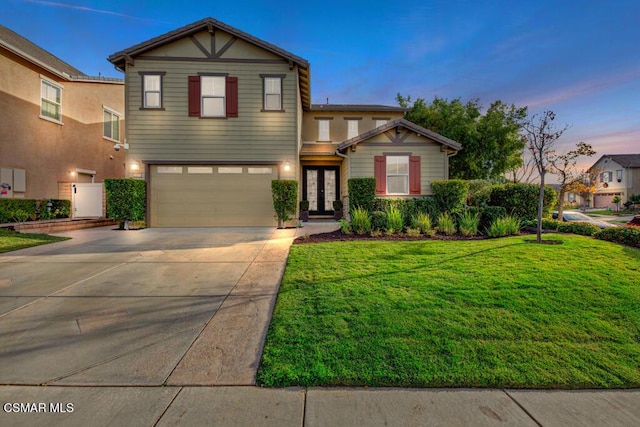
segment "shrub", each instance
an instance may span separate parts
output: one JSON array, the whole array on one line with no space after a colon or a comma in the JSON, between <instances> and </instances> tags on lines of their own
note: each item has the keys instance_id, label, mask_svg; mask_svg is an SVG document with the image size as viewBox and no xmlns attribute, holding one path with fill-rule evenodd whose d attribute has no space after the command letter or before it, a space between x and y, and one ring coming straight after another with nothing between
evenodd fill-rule
<instances>
[{"instance_id":1,"label":"shrub","mask_svg":"<svg viewBox=\"0 0 640 427\"><path fill-rule=\"evenodd\" d=\"M396 206L391 206L386 212L386 229L389 234L393 234L396 232L402 232L404 227L404 220L401 211Z\"/></svg>"},{"instance_id":2,"label":"shrub","mask_svg":"<svg viewBox=\"0 0 640 427\"><path fill-rule=\"evenodd\" d=\"M511 235L516 235L519 233L520 225L520 221L517 217L513 216L504 216L496 219L490 226L487 230L487 235L490 237L501 237Z\"/></svg>"},{"instance_id":3,"label":"shrub","mask_svg":"<svg viewBox=\"0 0 640 427\"><path fill-rule=\"evenodd\" d=\"M458 213L463 211L468 196L469 184L467 181L461 180L449 180L443 181L432 181L431 186L435 199L438 203L440 212Z\"/></svg>"},{"instance_id":4,"label":"shrub","mask_svg":"<svg viewBox=\"0 0 640 427\"><path fill-rule=\"evenodd\" d=\"M471 206L466 209L471 213L477 213L480 217L478 229L480 230L484 230L488 229L495 220L499 218L507 215L506 209L500 206L489 206L477 207Z\"/></svg>"},{"instance_id":5,"label":"shrub","mask_svg":"<svg viewBox=\"0 0 640 427\"><path fill-rule=\"evenodd\" d=\"M281 228L285 225L283 223L292 219L291 215L295 215L296 209L296 203L298 196L298 182L294 180L272 180L272 188L273 204L278 222L278 227Z\"/></svg>"},{"instance_id":6,"label":"shrub","mask_svg":"<svg viewBox=\"0 0 640 427\"><path fill-rule=\"evenodd\" d=\"M432 196L427 196L415 199L414 200L416 210L415 214L422 213L428 214L432 221L436 219L440 212L437 200Z\"/></svg>"},{"instance_id":7,"label":"shrub","mask_svg":"<svg viewBox=\"0 0 640 427\"><path fill-rule=\"evenodd\" d=\"M375 178L350 178L348 182L349 206L350 212L359 207L364 209L369 212L373 211L375 196L376 181Z\"/></svg>"},{"instance_id":8,"label":"shrub","mask_svg":"<svg viewBox=\"0 0 640 427\"><path fill-rule=\"evenodd\" d=\"M64 199L43 199L38 201L37 206L37 219L42 220L47 220L59 218L66 218L70 216L71 210L71 201ZM50 208L46 207L49 203L51 204Z\"/></svg>"},{"instance_id":9,"label":"shrub","mask_svg":"<svg viewBox=\"0 0 640 427\"><path fill-rule=\"evenodd\" d=\"M5 212L0 216L4 217L4 220L0 222L13 222L16 217L16 213L22 214L27 213L27 219L36 219L37 203L36 199L0 199L0 211Z\"/></svg>"},{"instance_id":10,"label":"shrub","mask_svg":"<svg viewBox=\"0 0 640 427\"><path fill-rule=\"evenodd\" d=\"M627 227L619 227L604 229L599 231L594 234L595 238L621 244L632 247L640 248L640 227L629 226Z\"/></svg>"},{"instance_id":11,"label":"shrub","mask_svg":"<svg viewBox=\"0 0 640 427\"><path fill-rule=\"evenodd\" d=\"M374 211L371 215L371 225L373 230L384 230L386 226L387 222L387 213L383 211Z\"/></svg>"},{"instance_id":12,"label":"shrub","mask_svg":"<svg viewBox=\"0 0 640 427\"><path fill-rule=\"evenodd\" d=\"M359 207L354 209L351 213L351 228L355 233L360 235L370 233L371 229L371 218L369 212L363 208Z\"/></svg>"},{"instance_id":13,"label":"shrub","mask_svg":"<svg viewBox=\"0 0 640 427\"><path fill-rule=\"evenodd\" d=\"M422 234L429 235L433 234L432 222L430 216L426 213L420 212L412 217L412 227L419 230Z\"/></svg>"},{"instance_id":14,"label":"shrub","mask_svg":"<svg viewBox=\"0 0 640 427\"><path fill-rule=\"evenodd\" d=\"M414 237L420 236L420 234L421 234L419 229L415 228L408 227L406 230L406 234L409 236Z\"/></svg>"},{"instance_id":15,"label":"shrub","mask_svg":"<svg viewBox=\"0 0 640 427\"><path fill-rule=\"evenodd\" d=\"M547 230L557 231L562 222L557 220L543 218L542 223L542 229ZM533 228L537 228L537 220L526 220L528 221L523 221L522 226L532 227Z\"/></svg>"},{"instance_id":16,"label":"shrub","mask_svg":"<svg viewBox=\"0 0 640 427\"><path fill-rule=\"evenodd\" d=\"M557 228L558 232L566 233L570 233L588 236L591 236L601 230L596 226L592 224L581 222L560 222ZM543 226L544 228L544 221Z\"/></svg>"},{"instance_id":17,"label":"shrub","mask_svg":"<svg viewBox=\"0 0 640 427\"><path fill-rule=\"evenodd\" d=\"M301 202L300 200L299 207L300 211L307 211L309 210L310 202L307 200L302 200Z\"/></svg>"},{"instance_id":18,"label":"shrub","mask_svg":"<svg viewBox=\"0 0 640 427\"><path fill-rule=\"evenodd\" d=\"M464 236L473 236L478 234L478 229L480 221L480 217L478 213L474 213L468 210L461 214L458 221L459 225L460 233Z\"/></svg>"},{"instance_id":19,"label":"shrub","mask_svg":"<svg viewBox=\"0 0 640 427\"><path fill-rule=\"evenodd\" d=\"M491 197L491 193L492 185L490 181L486 180L482 180L469 180L468 182L469 186L467 198L467 205L470 206L483 207L488 205Z\"/></svg>"},{"instance_id":20,"label":"shrub","mask_svg":"<svg viewBox=\"0 0 640 427\"><path fill-rule=\"evenodd\" d=\"M30 213L22 209L18 209L13 212L13 217L16 222L21 223L26 222L30 217Z\"/></svg>"},{"instance_id":21,"label":"shrub","mask_svg":"<svg viewBox=\"0 0 640 427\"><path fill-rule=\"evenodd\" d=\"M502 185L496 185L492 187L490 200L490 204L494 206L502 206L509 214L517 217L522 220L532 220L537 218L539 186L531 184L506 184ZM556 192L552 187L546 186L544 192L544 209L543 216L549 216L551 208L555 206Z\"/></svg>"},{"instance_id":22,"label":"shrub","mask_svg":"<svg viewBox=\"0 0 640 427\"><path fill-rule=\"evenodd\" d=\"M130 179L105 179L104 182L106 192L107 216L124 222L130 220L134 221L144 219L146 211L146 184L144 180Z\"/></svg>"},{"instance_id":23,"label":"shrub","mask_svg":"<svg viewBox=\"0 0 640 427\"><path fill-rule=\"evenodd\" d=\"M344 234L351 234L351 227L350 223L346 220L344 219L340 219L339 223L340 223L341 232Z\"/></svg>"},{"instance_id":24,"label":"shrub","mask_svg":"<svg viewBox=\"0 0 640 427\"><path fill-rule=\"evenodd\" d=\"M452 235L456 233L456 226L454 218L448 212L444 212L438 216L437 223L437 231L441 234L448 235Z\"/></svg>"}]
</instances>

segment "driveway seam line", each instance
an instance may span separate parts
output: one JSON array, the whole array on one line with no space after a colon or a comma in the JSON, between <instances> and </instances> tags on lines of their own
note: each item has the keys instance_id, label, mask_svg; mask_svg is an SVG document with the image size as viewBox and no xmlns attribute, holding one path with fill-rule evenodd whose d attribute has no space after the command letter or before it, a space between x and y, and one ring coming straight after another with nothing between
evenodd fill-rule
<instances>
[{"instance_id":1,"label":"driveway seam line","mask_svg":"<svg viewBox=\"0 0 640 427\"><path fill-rule=\"evenodd\" d=\"M75 282L48 295L40 297L21 306L13 309L5 313L0 314L0 319L22 309L34 304L39 301L47 298L52 297L59 293L67 290L72 287L84 282L90 280L103 274L113 270L128 263L125 262L111 267L98 273L88 277Z\"/></svg>"},{"instance_id":2,"label":"driveway seam line","mask_svg":"<svg viewBox=\"0 0 640 427\"><path fill-rule=\"evenodd\" d=\"M522 410L524 411L526 415L530 417L539 427L543 427L543 424L541 423L519 402L505 389L501 390Z\"/></svg>"},{"instance_id":3,"label":"driveway seam line","mask_svg":"<svg viewBox=\"0 0 640 427\"><path fill-rule=\"evenodd\" d=\"M183 391L184 387L180 387L178 391L167 405L163 411L154 423L153 426L156 427L161 420L165 415L171 406L175 401L181 393Z\"/></svg>"}]
</instances>

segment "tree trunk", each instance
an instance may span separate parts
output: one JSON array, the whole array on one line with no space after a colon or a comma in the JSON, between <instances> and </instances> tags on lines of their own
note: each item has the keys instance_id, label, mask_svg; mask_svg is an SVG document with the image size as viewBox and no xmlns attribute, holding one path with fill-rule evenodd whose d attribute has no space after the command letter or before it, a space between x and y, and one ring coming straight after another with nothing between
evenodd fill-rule
<instances>
[{"instance_id":1,"label":"tree trunk","mask_svg":"<svg viewBox=\"0 0 640 427\"><path fill-rule=\"evenodd\" d=\"M542 172L540 176L540 183L539 198L538 205L537 228L537 243L542 243L542 218L544 199L544 192L545 172Z\"/></svg>"},{"instance_id":2,"label":"tree trunk","mask_svg":"<svg viewBox=\"0 0 640 427\"><path fill-rule=\"evenodd\" d=\"M564 187L565 186L562 186L558 194L558 221L562 221L563 216L564 204L564 197L566 193Z\"/></svg>"}]
</instances>

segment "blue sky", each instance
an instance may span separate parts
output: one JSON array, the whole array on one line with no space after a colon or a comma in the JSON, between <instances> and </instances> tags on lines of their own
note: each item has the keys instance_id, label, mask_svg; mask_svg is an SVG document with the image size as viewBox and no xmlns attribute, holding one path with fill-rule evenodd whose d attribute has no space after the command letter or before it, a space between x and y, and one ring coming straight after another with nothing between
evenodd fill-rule
<instances>
[{"instance_id":1,"label":"blue sky","mask_svg":"<svg viewBox=\"0 0 640 427\"><path fill-rule=\"evenodd\" d=\"M640 153L640 0L549 0L527 1L440 0L350 1L325 0L321 2L236 0L231 2L144 0L131 1L111 0L0 0L3 11L0 22L87 74L122 77L105 58L110 54L206 17L212 17L303 57L311 63L312 101L318 103L372 103L394 105L397 93L430 100L435 96L466 101L477 97L485 107L497 99L520 106L528 106L531 114L549 109L556 112L558 125L571 125L562 138L561 149L582 141L592 144L597 152L596 159L604 154Z\"/></svg>"}]
</instances>

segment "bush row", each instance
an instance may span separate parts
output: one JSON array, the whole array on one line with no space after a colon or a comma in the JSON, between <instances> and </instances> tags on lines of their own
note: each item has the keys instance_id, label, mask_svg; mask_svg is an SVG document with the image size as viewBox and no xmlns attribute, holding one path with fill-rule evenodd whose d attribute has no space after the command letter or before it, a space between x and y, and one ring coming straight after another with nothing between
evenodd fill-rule
<instances>
[{"instance_id":1,"label":"bush row","mask_svg":"<svg viewBox=\"0 0 640 427\"><path fill-rule=\"evenodd\" d=\"M69 217L71 212L71 204L70 200L58 199L0 199L0 223L21 222L39 220L45 220ZM46 205L51 204L49 208Z\"/></svg>"},{"instance_id":2,"label":"bush row","mask_svg":"<svg viewBox=\"0 0 640 427\"><path fill-rule=\"evenodd\" d=\"M637 248L640 248L640 227L634 227L631 226L627 227L620 227L604 229L599 231L594 234L594 237L598 239L617 243Z\"/></svg>"}]
</instances>

